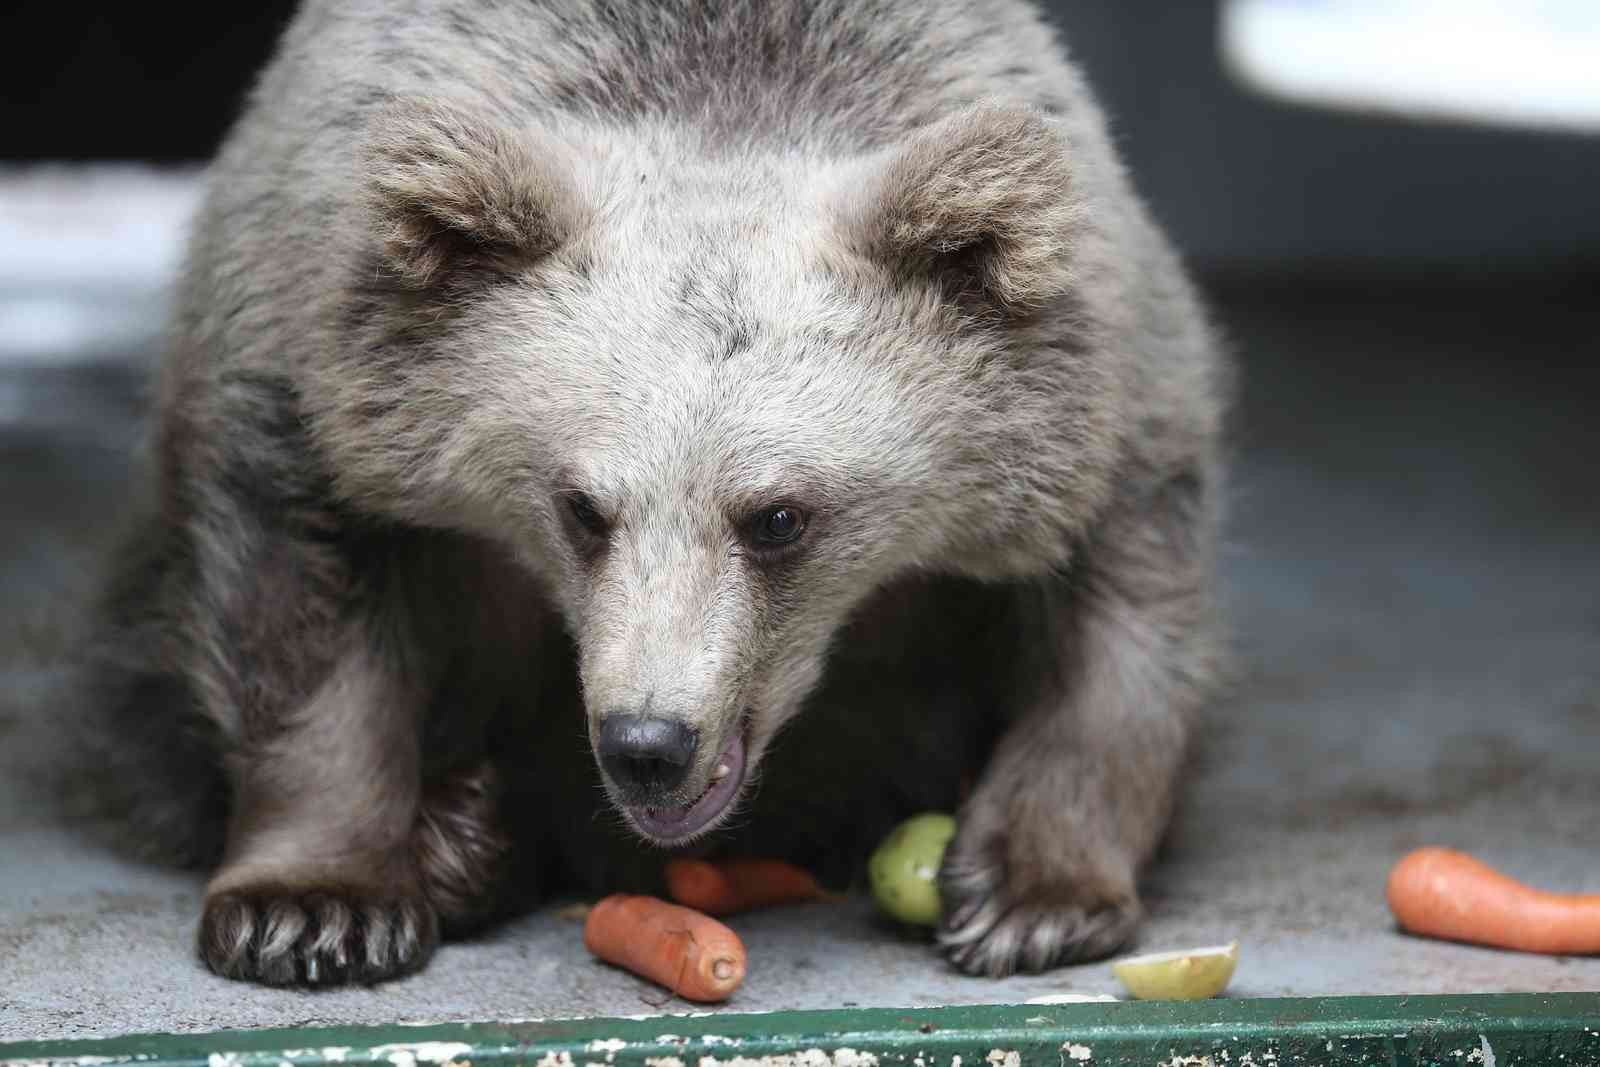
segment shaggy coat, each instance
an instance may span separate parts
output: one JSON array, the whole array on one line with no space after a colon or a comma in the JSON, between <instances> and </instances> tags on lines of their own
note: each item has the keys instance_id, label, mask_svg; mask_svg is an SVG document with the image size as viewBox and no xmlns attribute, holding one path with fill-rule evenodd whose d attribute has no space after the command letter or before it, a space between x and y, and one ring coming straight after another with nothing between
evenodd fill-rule
<instances>
[{"instance_id":1,"label":"shaggy coat","mask_svg":"<svg viewBox=\"0 0 1600 1067\"><path fill-rule=\"evenodd\" d=\"M943 871L942 951L963 971L999 975L1103 955L1128 941L1141 911L1135 881L1167 825L1190 724L1218 669L1212 589L1224 366L1183 270L1123 176L1092 97L1035 11L1017 0L408 0L306 0L215 163L190 246L159 392L153 485L108 592L90 675L108 786L151 848L213 870L198 936L202 959L220 975L275 984L373 982L423 966L436 942L555 892L652 888L666 847L786 856L846 885L871 845L912 812L960 808Z\"/></svg>"}]
</instances>

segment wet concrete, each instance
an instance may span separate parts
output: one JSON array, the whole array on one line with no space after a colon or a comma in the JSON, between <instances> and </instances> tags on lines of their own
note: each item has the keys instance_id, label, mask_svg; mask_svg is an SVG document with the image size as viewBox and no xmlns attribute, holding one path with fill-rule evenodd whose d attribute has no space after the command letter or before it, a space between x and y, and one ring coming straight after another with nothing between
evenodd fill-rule
<instances>
[{"instance_id":1,"label":"wet concrete","mask_svg":"<svg viewBox=\"0 0 1600 1067\"><path fill-rule=\"evenodd\" d=\"M1151 951L1240 939L1243 955L1230 995L1600 990L1600 959L1546 959L1422 941L1395 932L1381 896L1385 870L1406 849L1429 842L1470 848L1518 875L1552 888L1600 891L1595 829L1600 803L1600 499L1597 359L1600 309L1592 284L1526 279L1512 285L1291 285L1239 278L1213 286L1245 365L1232 529L1225 567L1240 663L1233 691L1209 719L1177 830L1146 888L1150 917L1140 944ZM42 347L36 359L14 334L0 363L0 824L0 1040L271 1025L686 1011L583 953L577 924L550 912L442 951L422 975L377 989L302 994L241 986L209 976L191 954L199 887L195 878L119 861L64 815L47 770L60 756L50 655L72 620L133 470L143 375L160 317L156 291L136 288L120 302L123 338ZM902 939L859 901L758 914L733 922L751 949L751 974L728 1010L1009 1001L1052 992L1116 990L1103 963L995 983L949 972L923 943ZM0 324L16 292L0 283Z\"/></svg>"}]
</instances>

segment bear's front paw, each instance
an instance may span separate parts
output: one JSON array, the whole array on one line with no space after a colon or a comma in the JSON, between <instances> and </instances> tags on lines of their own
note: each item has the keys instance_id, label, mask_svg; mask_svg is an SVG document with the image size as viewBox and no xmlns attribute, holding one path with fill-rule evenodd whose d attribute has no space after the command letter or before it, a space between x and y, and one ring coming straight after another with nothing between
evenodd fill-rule
<instances>
[{"instance_id":1,"label":"bear's front paw","mask_svg":"<svg viewBox=\"0 0 1600 1067\"><path fill-rule=\"evenodd\" d=\"M968 974L1002 977L1018 972L1039 972L1064 964L1104 958L1128 942L1141 919L1141 908L1127 866L1108 857L1099 863L1081 856L1038 856L1008 878L1005 840L993 840L973 848L960 836L953 842L940 873L943 916L937 942L953 965Z\"/></svg>"},{"instance_id":2,"label":"bear's front paw","mask_svg":"<svg viewBox=\"0 0 1600 1067\"><path fill-rule=\"evenodd\" d=\"M207 898L199 930L199 952L206 965L219 976L277 986L319 986L374 983L416 971L427 961L438 941L438 919L421 893L379 895L370 891L341 888L294 890L270 885L223 891Z\"/></svg>"}]
</instances>

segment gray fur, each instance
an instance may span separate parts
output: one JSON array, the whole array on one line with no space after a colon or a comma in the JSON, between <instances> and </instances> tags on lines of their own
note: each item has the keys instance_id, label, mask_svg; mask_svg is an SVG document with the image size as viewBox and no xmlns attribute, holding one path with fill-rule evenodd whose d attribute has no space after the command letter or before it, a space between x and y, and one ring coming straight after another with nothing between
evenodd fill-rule
<instances>
[{"instance_id":1,"label":"gray fur","mask_svg":"<svg viewBox=\"0 0 1600 1067\"><path fill-rule=\"evenodd\" d=\"M152 768L136 815L175 850L200 862L221 854L202 921L201 956L218 973L277 984L378 980L422 966L435 940L567 885L591 892L652 886L660 862L613 813L595 816L600 778L583 740L611 710L643 707L693 723L702 741L679 800L699 795L732 731L745 730L757 776L726 825L692 847L787 855L845 882L878 835L917 809L954 807L964 778L975 782L945 867L942 945L958 967L995 975L1108 953L1128 939L1139 916L1136 880L1167 823L1189 727L1218 670L1212 586L1224 365L1181 268L1127 184L1090 95L1034 11L1014 0L665 0L661 3L308 0L216 163L192 243L160 395L158 488L108 611L93 682L117 751L159 758L152 736L183 736L182 770ZM748 539L749 517L776 503L801 509L808 524L795 546L770 552ZM573 519L573 495L592 501L594 530ZM227 797L226 845L205 837Z\"/></svg>"}]
</instances>

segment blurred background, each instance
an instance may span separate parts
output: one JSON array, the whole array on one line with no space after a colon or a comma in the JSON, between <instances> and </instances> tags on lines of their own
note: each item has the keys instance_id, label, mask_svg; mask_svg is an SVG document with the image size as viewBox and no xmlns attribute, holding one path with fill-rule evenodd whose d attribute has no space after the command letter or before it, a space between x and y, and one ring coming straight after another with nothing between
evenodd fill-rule
<instances>
[{"instance_id":1,"label":"blurred background","mask_svg":"<svg viewBox=\"0 0 1600 1067\"><path fill-rule=\"evenodd\" d=\"M1045 4L1102 97L1139 184L1186 252L1201 266L1415 268L1455 262L1538 268L1595 259L1600 234L1593 187L1600 170L1600 16L1591 0L1235 0L1231 3L1049 0ZM40 160L188 164L210 156L295 5L287 0L189 9L160 20L138 6L13 0L0 15L0 32L11 44L0 107L0 157L13 164Z\"/></svg>"},{"instance_id":2,"label":"blurred background","mask_svg":"<svg viewBox=\"0 0 1600 1067\"><path fill-rule=\"evenodd\" d=\"M1600 7L1589 0L1406 0L1233 0L1229 2L1053 2L1045 3L1103 100L1137 184L1198 271L1212 278L1308 276L1434 283L1496 276L1588 273L1600 259L1600 60ZM182 221L194 193L193 168L213 152L294 7L289 0L198 8L158 20L140 7L13 0L0 15L0 34L13 43L0 112L0 282L5 292L0 353L67 347L133 326L136 309L97 303L99 322L71 327L27 292L46 288L63 314L56 283L114 276L132 285L169 274Z\"/></svg>"},{"instance_id":3,"label":"blurred background","mask_svg":"<svg viewBox=\"0 0 1600 1067\"><path fill-rule=\"evenodd\" d=\"M1472 849L1543 885L1600 891L1591 833L1600 795L1591 755L1600 749L1600 135L1600 4L1592 0L1054 0L1046 6L1099 94L1134 180L1193 267L1241 364L1233 516L1224 568L1239 657L1238 685L1213 720L1193 801L1149 890L1151 945L1247 940L1241 994L1600 988L1600 966L1403 943L1392 935L1377 887L1396 849L1433 841ZM185 962L193 889L161 882L176 905L59 904L74 887L126 882L45 829L32 772L50 745L50 654L98 561L139 465L135 449L169 285L199 177L294 6L284 1L175 7L12 0L0 10L0 40L9 41L0 108L0 542L0 836L0 855L31 832L34 865L0 865L0 940L14 933L11 975L0 961L0 1008L13 1007L14 1035L70 1036L58 960L106 956L105 937L146 938ZM96 991L101 1019L137 1018L144 977ZM997 996L929 976L931 997ZM903 1003L877 978L857 1000ZM33 921L49 908L79 909L63 926ZM794 995L814 1007L837 993L831 984ZM846 961L863 935L841 926ZM503 1009L539 1014L536 998ZM502 1010L484 999L468 1015Z\"/></svg>"}]
</instances>

